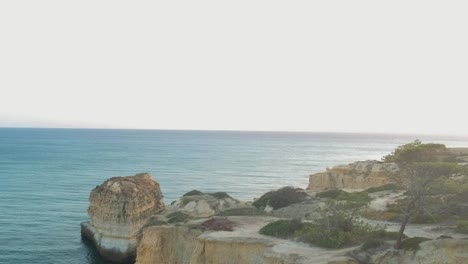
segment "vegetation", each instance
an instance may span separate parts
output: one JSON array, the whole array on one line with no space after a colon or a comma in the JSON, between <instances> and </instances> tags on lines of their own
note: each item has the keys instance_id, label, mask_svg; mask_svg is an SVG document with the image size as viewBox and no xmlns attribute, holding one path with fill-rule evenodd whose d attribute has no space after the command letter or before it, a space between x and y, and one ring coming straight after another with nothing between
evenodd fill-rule
<instances>
[{"instance_id":1,"label":"vegetation","mask_svg":"<svg viewBox=\"0 0 468 264\"><path fill-rule=\"evenodd\" d=\"M205 230L224 231L233 231L234 223L231 221L225 218L212 218L208 220L207 220L199 225L198 224L197 229Z\"/></svg>"},{"instance_id":2,"label":"vegetation","mask_svg":"<svg viewBox=\"0 0 468 264\"><path fill-rule=\"evenodd\" d=\"M400 248L402 245L403 234L407 223L419 213L424 212L429 212L425 208L432 189L435 183L442 181L455 174L464 171L462 167L454 163L440 161L447 158L447 150L444 144L423 144L420 140L413 141L415 142L400 146L392 153L382 159L387 162L396 162L401 170L394 172L389 172L389 175L398 186L406 190L407 198L399 202L398 206L401 212L401 225L399 231L400 235L396 243L396 248ZM430 219L426 217L422 220Z\"/></svg>"},{"instance_id":3,"label":"vegetation","mask_svg":"<svg viewBox=\"0 0 468 264\"><path fill-rule=\"evenodd\" d=\"M358 206L362 206L368 204L372 199L367 192L363 191L364 192L348 192L338 189L332 189L334 190L330 190L322 192L316 194L316 197L321 198L327 198L332 199L338 201L345 201L349 203L354 203Z\"/></svg>"},{"instance_id":4,"label":"vegetation","mask_svg":"<svg viewBox=\"0 0 468 264\"><path fill-rule=\"evenodd\" d=\"M221 212L217 215L224 216L253 216L264 215L266 214L265 211L257 209L258 208L234 208L232 209L228 209Z\"/></svg>"},{"instance_id":5,"label":"vegetation","mask_svg":"<svg viewBox=\"0 0 468 264\"><path fill-rule=\"evenodd\" d=\"M468 220L459 220L457 224L457 226L456 231L461 233L468 234Z\"/></svg>"},{"instance_id":6,"label":"vegetation","mask_svg":"<svg viewBox=\"0 0 468 264\"><path fill-rule=\"evenodd\" d=\"M277 209L288 206L292 204L298 203L304 201L307 195L300 188L296 188L289 186L277 190L268 192L263 195L258 199L253 202L253 206L257 208L265 207L268 205L272 207L273 209Z\"/></svg>"},{"instance_id":7,"label":"vegetation","mask_svg":"<svg viewBox=\"0 0 468 264\"><path fill-rule=\"evenodd\" d=\"M191 190L193 191L190 191L184 194L182 197L190 196L199 195L203 195L204 193L200 191L196 190Z\"/></svg>"},{"instance_id":8,"label":"vegetation","mask_svg":"<svg viewBox=\"0 0 468 264\"><path fill-rule=\"evenodd\" d=\"M378 248L384 245L385 243L384 239L378 238L372 238L367 241L366 240L362 246L361 245L361 250L367 250L373 248Z\"/></svg>"},{"instance_id":9,"label":"vegetation","mask_svg":"<svg viewBox=\"0 0 468 264\"><path fill-rule=\"evenodd\" d=\"M364 191L364 192L369 193L373 193L382 191L395 190L401 190L401 186L400 188L397 184L387 184L380 186L376 187L372 187L365 190Z\"/></svg>"},{"instance_id":10,"label":"vegetation","mask_svg":"<svg viewBox=\"0 0 468 264\"><path fill-rule=\"evenodd\" d=\"M160 220L153 216L154 217L150 217L145 225L145 227L152 226L168 225L167 224L167 222Z\"/></svg>"},{"instance_id":11,"label":"vegetation","mask_svg":"<svg viewBox=\"0 0 468 264\"><path fill-rule=\"evenodd\" d=\"M399 235L394 232L386 232L382 227L369 225L358 219L358 208L347 203L340 203L329 200L324 208L319 211L319 216L310 222L302 222L298 220L280 220L266 225L260 231L261 234L283 238L296 239L318 246L326 248L339 248L356 245L372 240L379 239L383 240L388 239L394 239Z\"/></svg>"},{"instance_id":12,"label":"vegetation","mask_svg":"<svg viewBox=\"0 0 468 264\"><path fill-rule=\"evenodd\" d=\"M432 239L421 237L412 237L414 238L409 238L402 241L400 248L406 250L416 251L420 249L420 243L430 240Z\"/></svg>"},{"instance_id":13,"label":"vegetation","mask_svg":"<svg viewBox=\"0 0 468 264\"><path fill-rule=\"evenodd\" d=\"M305 225L298 220L279 220L268 224L259 230L260 234L277 237L284 238L293 238L297 231L301 230L304 226Z\"/></svg>"},{"instance_id":14,"label":"vegetation","mask_svg":"<svg viewBox=\"0 0 468 264\"><path fill-rule=\"evenodd\" d=\"M216 192L214 193L210 193L208 194L219 199L233 198L230 196L225 192Z\"/></svg>"},{"instance_id":15,"label":"vegetation","mask_svg":"<svg viewBox=\"0 0 468 264\"><path fill-rule=\"evenodd\" d=\"M190 218L189 215L186 214L182 212L177 211L172 213L171 213L167 215L168 221L168 223L178 223L187 221Z\"/></svg>"}]
</instances>

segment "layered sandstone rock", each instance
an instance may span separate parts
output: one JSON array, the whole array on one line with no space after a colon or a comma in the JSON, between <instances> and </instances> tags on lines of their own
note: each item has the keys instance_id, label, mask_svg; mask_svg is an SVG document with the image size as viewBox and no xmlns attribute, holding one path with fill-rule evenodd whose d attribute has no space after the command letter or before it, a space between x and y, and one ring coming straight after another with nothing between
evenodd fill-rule
<instances>
[{"instance_id":1,"label":"layered sandstone rock","mask_svg":"<svg viewBox=\"0 0 468 264\"><path fill-rule=\"evenodd\" d=\"M164 209L163 197L158 183L153 180L147 172L133 176L121 177L114 177L107 180L102 184L93 189L90 195L90 205L88 209L88 213L90 221L81 224L82 235L93 242L101 255L105 258L115 262L129 262L134 261L137 244L137 238L140 233L141 229L151 215L159 213Z\"/></svg>"},{"instance_id":2,"label":"layered sandstone rock","mask_svg":"<svg viewBox=\"0 0 468 264\"><path fill-rule=\"evenodd\" d=\"M391 179L387 176L388 172L395 172L399 168L393 163L384 163L376 161L360 161L345 165L336 166L323 172L310 175L309 180L309 185L307 189L312 190L323 190L339 188L340 189L365 189L391 183Z\"/></svg>"},{"instance_id":3,"label":"layered sandstone rock","mask_svg":"<svg viewBox=\"0 0 468 264\"><path fill-rule=\"evenodd\" d=\"M233 237L225 236L214 237L197 230L190 229L186 227L164 226L156 226L144 228L143 236L137 251L137 264L167 263L176 264L212 264L216 263L231 264L242 264L246 263L255 264L280 264L299 263L287 256L283 256L270 252L273 244L267 240L259 238Z\"/></svg>"},{"instance_id":4,"label":"layered sandstone rock","mask_svg":"<svg viewBox=\"0 0 468 264\"><path fill-rule=\"evenodd\" d=\"M210 217L220 212L228 209L241 208L246 207L245 203L235 199L231 197L226 194L221 196L217 196L212 194L198 194L196 195L185 196L174 202L171 206L174 210L183 212L193 217Z\"/></svg>"},{"instance_id":5,"label":"layered sandstone rock","mask_svg":"<svg viewBox=\"0 0 468 264\"><path fill-rule=\"evenodd\" d=\"M398 251L388 251L378 255L374 259L374 263L387 264L411 264L415 263L420 264L461 264L468 263L468 239L439 239L424 242L420 244L420 249L416 251L406 251L402 250Z\"/></svg>"}]
</instances>

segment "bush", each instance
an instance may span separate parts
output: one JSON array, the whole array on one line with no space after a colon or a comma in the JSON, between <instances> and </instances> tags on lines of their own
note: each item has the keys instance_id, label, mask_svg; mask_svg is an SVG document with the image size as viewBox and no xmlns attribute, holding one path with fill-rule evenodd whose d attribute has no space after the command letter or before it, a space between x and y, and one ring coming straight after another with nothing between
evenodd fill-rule
<instances>
[{"instance_id":1,"label":"bush","mask_svg":"<svg viewBox=\"0 0 468 264\"><path fill-rule=\"evenodd\" d=\"M207 220L199 225L198 225L197 229L205 230L224 231L233 231L234 223L231 221L225 218L212 218L208 220Z\"/></svg>"},{"instance_id":2,"label":"bush","mask_svg":"<svg viewBox=\"0 0 468 264\"><path fill-rule=\"evenodd\" d=\"M280 220L273 222L266 225L260 229L259 233L264 235L284 238L288 238L293 237L295 233L299 230L303 228L303 223L300 222L302 221L296 220Z\"/></svg>"},{"instance_id":3,"label":"bush","mask_svg":"<svg viewBox=\"0 0 468 264\"><path fill-rule=\"evenodd\" d=\"M364 242L365 243L361 246L361 250L367 250L373 248L377 248L382 246L386 243L385 242L383 239L377 238L372 238L368 240Z\"/></svg>"},{"instance_id":4,"label":"bush","mask_svg":"<svg viewBox=\"0 0 468 264\"><path fill-rule=\"evenodd\" d=\"M461 233L468 234L468 220L460 220L457 222L457 226L456 231Z\"/></svg>"},{"instance_id":5,"label":"bush","mask_svg":"<svg viewBox=\"0 0 468 264\"><path fill-rule=\"evenodd\" d=\"M430 240L432 239L421 237L412 237L414 238L409 238L402 241L400 248L406 250L416 251L420 249L420 248L419 244L426 241Z\"/></svg>"},{"instance_id":6,"label":"bush","mask_svg":"<svg viewBox=\"0 0 468 264\"><path fill-rule=\"evenodd\" d=\"M188 220L190 218L189 215L186 214L182 212L177 211L172 213L171 213L167 215L168 221L168 223L175 223L184 222Z\"/></svg>"},{"instance_id":7,"label":"bush","mask_svg":"<svg viewBox=\"0 0 468 264\"><path fill-rule=\"evenodd\" d=\"M265 215L266 213L262 210L260 210L256 208L235 208L233 209L228 209L219 213L218 215L223 216L252 216Z\"/></svg>"},{"instance_id":8,"label":"bush","mask_svg":"<svg viewBox=\"0 0 468 264\"><path fill-rule=\"evenodd\" d=\"M147 222L144 226L146 227L150 226L154 226L167 225L167 222L160 220L155 217L150 217Z\"/></svg>"},{"instance_id":9,"label":"bush","mask_svg":"<svg viewBox=\"0 0 468 264\"><path fill-rule=\"evenodd\" d=\"M210 193L208 194L219 199L223 199L230 198L232 199L231 195L230 197L226 192L218 192L214 193Z\"/></svg>"},{"instance_id":10,"label":"bush","mask_svg":"<svg viewBox=\"0 0 468 264\"><path fill-rule=\"evenodd\" d=\"M300 188L296 188L289 186L277 190L268 192L263 195L258 199L253 202L253 206L257 208L269 206L273 207L273 209L277 209L288 206L292 204L298 203L304 201L306 197L306 194Z\"/></svg>"},{"instance_id":11,"label":"bush","mask_svg":"<svg viewBox=\"0 0 468 264\"><path fill-rule=\"evenodd\" d=\"M183 197L190 196L199 195L203 195L204 193L200 191L196 190L191 190L193 191L190 191L184 194Z\"/></svg>"},{"instance_id":12,"label":"bush","mask_svg":"<svg viewBox=\"0 0 468 264\"><path fill-rule=\"evenodd\" d=\"M382 191L395 190L402 190L400 189L402 188L395 184L387 184L377 187L372 187L365 190L363 191L369 193L373 193Z\"/></svg>"}]
</instances>

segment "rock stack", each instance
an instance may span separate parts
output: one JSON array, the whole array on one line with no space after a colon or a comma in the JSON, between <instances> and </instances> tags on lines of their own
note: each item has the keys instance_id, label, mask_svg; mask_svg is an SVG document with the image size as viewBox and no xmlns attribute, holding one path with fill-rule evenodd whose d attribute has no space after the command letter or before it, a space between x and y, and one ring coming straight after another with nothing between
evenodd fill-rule
<instances>
[{"instance_id":1,"label":"rock stack","mask_svg":"<svg viewBox=\"0 0 468 264\"><path fill-rule=\"evenodd\" d=\"M150 216L159 213L164 210L163 197L158 183L154 181L150 175L146 173L143 173L132 176L122 177L114 177L107 180L102 184L93 189L90 195L90 205L88 209L88 213L90 221L81 224L81 232L83 237L93 242L102 257L111 261L121 263L133 262L135 259L136 249L138 242L138 237L142 228Z\"/></svg>"}]
</instances>

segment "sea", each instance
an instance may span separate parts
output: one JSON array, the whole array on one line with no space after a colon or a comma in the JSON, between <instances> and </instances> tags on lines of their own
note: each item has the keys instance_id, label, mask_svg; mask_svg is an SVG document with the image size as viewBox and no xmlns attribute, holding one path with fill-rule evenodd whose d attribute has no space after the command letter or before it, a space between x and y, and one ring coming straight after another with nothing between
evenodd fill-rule
<instances>
[{"instance_id":1,"label":"sea","mask_svg":"<svg viewBox=\"0 0 468 264\"><path fill-rule=\"evenodd\" d=\"M18 263L23 264L33 263L100 264L105 263L88 243L82 240L80 234L80 222L86 221L89 192L109 177L133 175L142 172L148 172L160 183L166 205L188 191L195 189L208 192L223 191L238 199L251 200L270 190L285 186L307 187L308 175L324 170L328 167L360 160L380 159L398 146L419 139L425 142L439 142L451 147L468 147L468 136L322 133L282 132L196 131L164 130L57 129L20 128L0 128L0 264Z\"/></svg>"}]
</instances>

